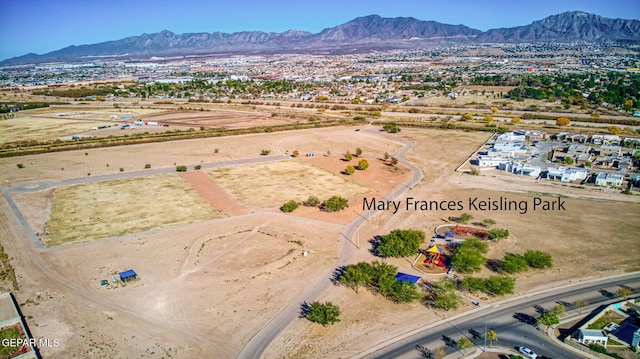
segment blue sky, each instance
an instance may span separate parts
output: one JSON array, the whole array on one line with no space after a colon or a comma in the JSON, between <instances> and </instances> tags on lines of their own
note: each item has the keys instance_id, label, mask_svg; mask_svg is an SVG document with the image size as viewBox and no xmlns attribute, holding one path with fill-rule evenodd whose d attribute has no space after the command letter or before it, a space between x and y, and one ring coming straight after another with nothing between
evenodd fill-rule
<instances>
[{"instance_id":1,"label":"blue sky","mask_svg":"<svg viewBox=\"0 0 640 359\"><path fill-rule=\"evenodd\" d=\"M279 32L291 29L304 30L316 33L325 28L344 23L357 17L375 14L385 17L414 17L421 20L432 20L449 24L463 24L483 31L492 28L525 25L548 16L566 11L579 10L614 18L640 19L640 0L538 0L534 1L514 0L370 0L316 0L280 1L256 0L91 0L0 0L0 60L33 52L41 54L72 45L90 44L167 30L177 33L222 31L229 33L246 30L255 30Z\"/></svg>"}]
</instances>

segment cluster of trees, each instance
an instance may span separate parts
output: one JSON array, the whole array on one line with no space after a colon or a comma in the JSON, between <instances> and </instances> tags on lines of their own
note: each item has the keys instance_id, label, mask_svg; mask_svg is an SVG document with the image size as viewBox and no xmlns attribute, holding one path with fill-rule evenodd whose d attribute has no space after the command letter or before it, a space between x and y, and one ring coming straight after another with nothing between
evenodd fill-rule
<instances>
[{"instance_id":1,"label":"cluster of trees","mask_svg":"<svg viewBox=\"0 0 640 359\"><path fill-rule=\"evenodd\" d=\"M459 284L461 288L472 293L480 291L493 295L502 295L511 294L514 292L515 284L515 278L499 275L495 275L487 278L481 278L468 276L461 280Z\"/></svg>"},{"instance_id":2,"label":"cluster of trees","mask_svg":"<svg viewBox=\"0 0 640 359\"><path fill-rule=\"evenodd\" d=\"M446 310L457 309L462 302L462 298L456 293L456 286L455 282L447 278L443 278L434 283L430 292L428 298L436 308Z\"/></svg>"},{"instance_id":3,"label":"cluster of trees","mask_svg":"<svg viewBox=\"0 0 640 359\"><path fill-rule=\"evenodd\" d=\"M376 249L378 254L383 257L403 257L418 253L420 245L425 241L425 234L423 231L415 230L403 230L397 229L392 231L388 234L380 237Z\"/></svg>"},{"instance_id":4,"label":"cluster of trees","mask_svg":"<svg viewBox=\"0 0 640 359\"><path fill-rule=\"evenodd\" d=\"M452 259L452 265L457 272L466 273L478 272L486 262L486 258L485 256L488 251L488 247L487 243L478 238L469 238L462 242L458 247Z\"/></svg>"},{"instance_id":5,"label":"cluster of trees","mask_svg":"<svg viewBox=\"0 0 640 359\"><path fill-rule=\"evenodd\" d=\"M318 197L313 195L308 197L308 199L302 203L295 200L290 200L284 203L280 208L281 211L286 212L292 212L296 209L302 204L306 205L304 206L315 207L320 206L322 210L330 212L336 212L348 207L348 200L339 196L333 196L321 203Z\"/></svg>"},{"instance_id":6,"label":"cluster of trees","mask_svg":"<svg viewBox=\"0 0 640 359\"><path fill-rule=\"evenodd\" d=\"M508 77L503 75L487 76L477 76L470 82L474 84L519 86L507 92L506 96L514 100L532 99L553 101L560 100L568 105L577 105L584 106L590 103L597 104L608 103L630 112L634 108L638 108L640 99L640 75L635 73L628 73L611 71L606 74L589 73L579 74L569 74L565 73L553 75L544 74L538 75L528 75ZM583 98L582 93L589 93L587 99Z\"/></svg>"},{"instance_id":7,"label":"cluster of trees","mask_svg":"<svg viewBox=\"0 0 640 359\"><path fill-rule=\"evenodd\" d=\"M369 162L365 159L360 159L357 165L355 166L349 165L345 168L344 173L348 175L351 175L355 173L356 169L359 170L364 170L368 168L369 166ZM344 160L348 162L352 160L353 156L350 151L346 151L344 155ZM354 155L359 157L363 154L363 150L359 147L357 147Z\"/></svg>"},{"instance_id":8,"label":"cluster of trees","mask_svg":"<svg viewBox=\"0 0 640 359\"><path fill-rule=\"evenodd\" d=\"M522 272L528 270L529 267L538 268L551 268L553 265L553 260L551 254L542 251L534 250L527 250L524 255L522 255L509 253L505 254L499 269L503 272L512 274Z\"/></svg>"},{"instance_id":9,"label":"cluster of trees","mask_svg":"<svg viewBox=\"0 0 640 359\"><path fill-rule=\"evenodd\" d=\"M397 267L380 261L375 261L371 263L362 262L344 267L343 271L338 280L342 284L353 289L357 292L359 287L365 287L373 291L382 295L386 298L395 302L402 302L409 303L414 301L423 297L419 290L415 285L405 282L396 280Z\"/></svg>"},{"instance_id":10,"label":"cluster of trees","mask_svg":"<svg viewBox=\"0 0 640 359\"><path fill-rule=\"evenodd\" d=\"M83 98L93 96L105 96L111 94L115 95L119 94L118 87L104 86L90 88L85 86L78 87L71 87L67 89L63 89L35 91L32 93L35 95L42 95L59 97L78 98Z\"/></svg>"},{"instance_id":11,"label":"cluster of trees","mask_svg":"<svg viewBox=\"0 0 640 359\"><path fill-rule=\"evenodd\" d=\"M12 106L11 106L7 104L2 104L0 107L0 113L8 113L13 110L11 109L16 109L20 111L32 109L50 107L49 103L18 103Z\"/></svg>"},{"instance_id":12,"label":"cluster of trees","mask_svg":"<svg viewBox=\"0 0 640 359\"><path fill-rule=\"evenodd\" d=\"M348 175L351 175L355 173L356 169L359 170L364 170L368 168L369 164L367 160L363 159L361 159L355 167L350 165L345 168L344 173Z\"/></svg>"}]
</instances>

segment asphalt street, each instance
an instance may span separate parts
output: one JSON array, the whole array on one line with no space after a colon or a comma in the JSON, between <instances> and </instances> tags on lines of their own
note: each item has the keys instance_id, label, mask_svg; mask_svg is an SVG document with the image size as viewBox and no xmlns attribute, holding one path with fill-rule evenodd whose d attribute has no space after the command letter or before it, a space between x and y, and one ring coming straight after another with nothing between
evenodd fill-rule
<instances>
[{"instance_id":1,"label":"asphalt street","mask_svg":"<svg viewBox=\"0 0 640 359\"><path fill-rule=\"evenodd\" d=\"M609 301L621 299L614 293L623 285L631 287L635 293L640 292L640 277L637 272L618 279L605 278L550 290L536 295L510 299L504 302L481 307L456 318L446 319L434 326L429 326L401 338L392 339L353 358L423 358L418 348L427 348L431 350L442 348L449 354L462 354L462 350L450 344L465 336L472 341L475 347L483 347L485 328L492 329L497 333L498 341L494 345L515 350L520 346L529 347L541 357L554 358L583 358L555 344L542 331L532 324L532 320L540 315L542 310L551 310L556 304L563 303L567 308L568 314L585 311L588 309L574 308L569 304L580 298L591 303L589 310Z\"/></svg>"}]
</instances>

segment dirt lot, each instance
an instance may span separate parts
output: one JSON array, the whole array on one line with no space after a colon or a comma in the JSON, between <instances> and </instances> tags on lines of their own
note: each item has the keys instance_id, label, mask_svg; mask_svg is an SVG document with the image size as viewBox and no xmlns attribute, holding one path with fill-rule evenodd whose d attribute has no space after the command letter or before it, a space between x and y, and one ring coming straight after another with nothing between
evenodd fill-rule
<instances>
[{"instance_id":1,"label":"dirt lot","mask_svg":"<svg viewBox=\"0 0 640 359\"><path fill-rule=\"evenodd\" d=\"M212 178L241 202L248 206L262 208L277 208L288 200L305 201L309 196L314 195L323 200L334 195L339 195L346 198L369 192L370 188L349 179L303 161L294 160L222 169L207 172ZM334 161L341 161L335 157Z\"/></svg>"},{"instance_id":2,"label":"dirt lot","mask_svg":"<svg viewBox=\"0 0 640 359\"><path fill-rule=\"evenodd\" d=\"M222 358L234 358L247 341L302 292L311 279L334 268L341 225L303 209L289 216L272 209L282 203L268 192L284 191L288 196L298 191L304 200L311 188L263 187L259 175L267 175L265 182L273 186L278 175L295 177L300 187L309 180L308 173L328 173L325 181L336 181L345 165L337 156L361 146L372 167L344 180L381 198L410 174L401 168L397 174L376 159L386 152L395 153L401 146L398 141L349 127L331 128L164 143L0 159L2 186L12 186L24 182L63 179L133 171L143 171L146 163L156 168L256 157L263 148L278 153L317 153L316 157L288 161L286 166L262 165L250 171L242 167L225 169L228 183L212 175L218 185L245 206L270 210L128 234L121 237L35 251L4 201L0 202L0 218L7 224L0 227L0 238L14 265L21 287L17 297L36 337L59 338L62 346L43 350L44 357L208 357L213 353ZM603 199L600 192L572 194L567 188L503 181L488 173L477 176L453 172L487 137L486 133L403 129L401 135L410 139L417 147L405 157L424 171L424 180L406 194L418 200L461 200L502 196L515 200L530 200L536 196L555 201L554 191L566 195L566 212L532 211L528 213L469 211L477 221L489 217L511 232L510 238L490 246L489 258L500 258L506 252L520 253L529 248L552 252L555 268L545 271L531 271L518 275L516 291L520 293L587 276L638 269L640 254L637 244L640 208L635 196L624 202L617 196ZM393 304L365 290L356 292L339 286L329 288L319 300L330 300L342 307L341 323L325 328L302 319L296 320L268 347L266 358L346 357L390 337L439 319L443 314L419 304ZM395 214L385 212L373 218L359 230L361 247L356 250L356 261L375 261L366 240L397 228L422 229L429 234L450 215L459 215L461 211L432 210L422 211L404 209ZM52 190L12 196L32 223L43 223ZM125 286L102 288L99 281L125 269L135 269L140 279ZM133 206L145 202L170 216L173 201L149 193L139 196L131 192ZM253 188L234 193L238 180L250 177ZM412 273L408 259L387 260L403 271ZM258 206L238 197L249 190L263 202ZM92 199L72 199L70 194L61 200L83 203ZM186 180L174 175L170 187ZM115 195L94 190L85 193ZM113 220L127 218L122 211ZM468 302L458 312L473 307ZM130 214L147 213L134 208Z\"/></svg>"},{"instance_id":3,"label":"dirt lot","mask_svg":"<svg viewBox=\"0 0 640 359\"><path fill-rule=\"evenodd\" d=\"M0 121L0 146L11 143L22 141L52 141L57 139L68 140L74 135L104 137L111 135L120 135L124 134L117 126L128 122L131 123L140 116L146 113L155 112L159 110L139 109L103 109L94 107L72 106L53 106L51 107L31 110L17 113L15 118ZM111 129L95 129L101 126L111 126ZM118 121L110 121L112 115L118 117ZM132 116L132 119L120 119L121 116ZM145 127L145 131L154 131L153 127ZM165 131L169 128L154 128Z\"/></svg>"},{"instance_id":4,"label":"dirt lot","mask_svg":"<svg viewBox=\"0 0 640 359\"><path fill-rule=\"evenodd\" d=\"M119 236L172 226L214 219L219 217L218 212L197 193L185 179L175 175L154 176L55 188L51 206L51 217L46 226L44 242L47 246L54 246Z\"/></svg>"},{"instance_id":5,"label":"dirt lot","mask_svg":"<svg viewBox=\"0 0 640 359\"><path fill-rule=\"evenodd\" d=\"M520 294L549 287L550 283L559 284L582 278L610 273L639 270L640 248L636 245L640 224L636 219L640 216L640 198L620 195L611 197L628 201L602 200L600 190L592 193L581 189L580 196L566 198L566 212L530 211L524 215L510 211L464 211L473 215L476 222L489 217L497 222L496 227L509 229L510 235L508 239L491 245L488 258L502 258L505 253L524 253L528 248L547 251L553 254L554 268L546 271L532 270L516 275L516 293ZM343 308L342 321L326 329L303 320L294 322L267 350L266 358L329 357L348 357L368 348L382 338L393 337L439 319L451 313L437 312L420 304L394 304L364 290L357 293L342 287L332 287L320 300L329 300ZM505 198L530 201L536 196L549 200L558 199L551 189L537 190L533 182L531 192L525 183L506 185L490 176L475 176L453 172L486 138L487 134L466 132L405 130L402 135L410 138L417 147L406 157L422 169L426 178L406 195L419 200L461 200L467 205L469 198ZM362 227L360 233L362 243L376 235L385 234L396 228L411 228L423 230L430 236L438 225L446 222L447 217L460 215L462 211L405 211L394 214L388 212L381 214ZM412 273L409 258L385 260L398 267L400 271ZM370 245L357 250L357 261L380 260L371 254ZM471 303L466 303L457 312L474 308ZM569 195L564 187L555 187L556 192ZM491 275L491 271L486 268L479 275ZM428 280L437 280L439 276L424 276ZM481 297L482 302L500 299ZM544 231L540 230L540 223L544 223Z\"/></svg>"},{"instance_id":6,"label":"dirt lot","mask_svg":"<svg viewBox=\"0 0 640 359\"><path fill-rule=\"evenodd\" d=\"M172 126L179 125L177 126L198 128L202 127L209 128L226 128L231 129L255 127L256 126L270 126L288 124L303 121L307 122L307 117L279 114L275 111L276 117L271 113L225 110L216 109L209 111L178 111L164 112L142 116L142 121L155 121Z\"/></svg>"},{"instance_id":7,"label":"dirt lot","mask_svg":"<svg viewBox=\"0 0 640 359\"><path fill-rule=\"evenodd\" d=\"M353 152L356 146L361 147L365 155L382 157L385 152L393 153L401 148L401 144L391 138L381 138L377 135L362 131L355 132L352 127L335 127L321 129L290 131L282 133L256 134L226 137L136 145L113 148L106 148L7 158L0 158L0 167L7 169L0 177L0 186L9 187L23 182L49 180L58 181L71 178L119 173L121 167L124 172L144 171L146 163L152 168L166 168L178 165L192 165L238 159L258 157L262 149L270 149L275 154L291 153L296 149L302 154L313 152L319 156L329 152L336 155L349 150ZM20 162L25 168L16 167Z\"/></svg>"}]
</instances>

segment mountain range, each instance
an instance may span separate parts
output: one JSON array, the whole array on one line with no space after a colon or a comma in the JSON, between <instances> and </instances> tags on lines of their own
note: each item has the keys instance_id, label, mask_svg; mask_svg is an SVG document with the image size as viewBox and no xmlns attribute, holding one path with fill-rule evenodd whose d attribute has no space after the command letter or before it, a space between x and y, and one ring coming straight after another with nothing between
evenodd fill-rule
<instances>
[{"instance_id":1,"label":"mountain range","mask_svg":"<svg viewBox=\"0 0 640 359\"><path fill-rule=\"evenodd\" d=\"M254 31L245 31L228 34L221 32L176 34L168 31L131 37L89 45L71 46L41 55L32 53L2 61L2 65L64 61L92 60L97 58L146 59L153 57L165 57L197 55L245 54L295 53L352 53L376 50L424 48L443 45L494 43L525 43L582 41L587 42L607 42L616 41L640 43L640 21L608 18L579 11L573 11L550 16L527 25L509 28L491 29L485 32L462 25L452 25L431 21L424 21L409 17L385 18L375 15L360 17L346 23L323 30L316 34L298 30L291 30L281 33Z\"/></svg>"}]
</instances>

